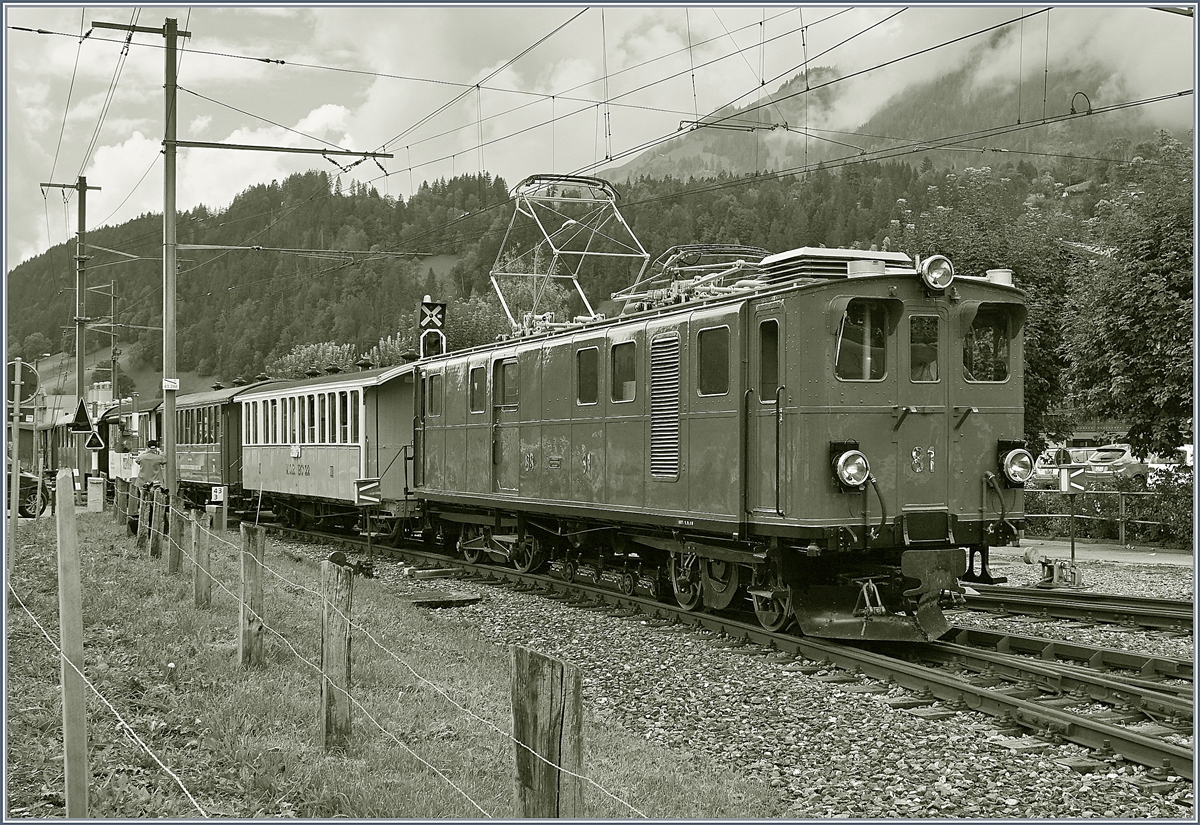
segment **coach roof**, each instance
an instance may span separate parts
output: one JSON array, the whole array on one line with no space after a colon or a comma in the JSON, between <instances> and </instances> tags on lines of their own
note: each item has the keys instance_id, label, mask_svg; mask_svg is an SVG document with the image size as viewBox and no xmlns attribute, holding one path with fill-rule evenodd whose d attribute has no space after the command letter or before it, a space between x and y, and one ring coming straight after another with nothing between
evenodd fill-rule
<instances>
[{"instance_id":1,"label":"coach roof","mask_svg":"<svg viewBox=\"0 0 1200 825\"><path fill-rule=\"evenodd\" d=\"M282 394L288 394L297 389L321 389L326 390L348 388L377 386L413 372L416 363L408 363L403 365L348 372L341 372L300 379L274 381L238 395L239 401L269 397Z\"/></svg>"}]
</instances>

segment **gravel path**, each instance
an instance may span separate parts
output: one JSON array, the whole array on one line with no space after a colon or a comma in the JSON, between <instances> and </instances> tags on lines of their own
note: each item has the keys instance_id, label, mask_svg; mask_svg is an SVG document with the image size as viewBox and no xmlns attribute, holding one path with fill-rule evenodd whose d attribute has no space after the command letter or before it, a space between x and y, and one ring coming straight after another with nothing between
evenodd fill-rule
<instances>
[{"instance_id":1,"label":"gravel path","mask_svg":"<svg viewBox=\"0 0 1200 825\"><path fill-rule=\"evenodd\" d=\"M596 722L620 726L651 741L692 752L776 790L782 816L802 818L1050 818L1073 817L1194 819L1192 781L1176 780L1167 794L1149 794L1129 782L1144 769L1125 762L1111 763L1106 771L1082 775L1056 761L1088 755L1084 748L1025 739L1036 751L1018 752L988 740L1001 732L988 716L967 711L932 722L883 704L876 695L848 693L841 684L822 681L823 672L804 674L790 657L735 647L703 630L662 627L641 617L622 619L600 612L567 607L554 600L473 583L406 579L399 566L385 563L378 570L380 580L405 592L431 589L483 595L480 603L446 611L446 617L504 646L519 644L578 666L583 675L585 713ZM1191 569L1111 565L1112 592L1133 592L1190 599ZM1096 630L1098 645L1144 650L1161 633L1118 633L1111 644L1106 631ZM1165 638L1163 655L1191 658L1191 639ZM289 547L315 559L328 556L328 547L291 543ZM1018 585L1019 563L997 562L992 568ZM1093 642L1091 629L1065 631L1073 641ZM1038 627L1042 635L1055 636L1052 621ZM1015 631L1031 636L1031 624Z\"/></svg>"}]
</instances>

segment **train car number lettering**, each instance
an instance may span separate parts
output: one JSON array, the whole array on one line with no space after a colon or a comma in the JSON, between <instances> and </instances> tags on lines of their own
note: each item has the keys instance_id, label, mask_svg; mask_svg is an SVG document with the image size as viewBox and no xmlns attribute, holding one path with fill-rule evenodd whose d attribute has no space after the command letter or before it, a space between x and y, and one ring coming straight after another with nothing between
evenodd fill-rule
<instances>
[{"instance_id":1,"label":"train car number lettering","mask_svg":"<svg viewBox=\"0 0 1200 825\"><path fill-rule=\"evenodd\" d=\"M311 476L311 466L306 464L290 464L285 466L285 474L299 476Z\"/></svg>"}]
</instances>

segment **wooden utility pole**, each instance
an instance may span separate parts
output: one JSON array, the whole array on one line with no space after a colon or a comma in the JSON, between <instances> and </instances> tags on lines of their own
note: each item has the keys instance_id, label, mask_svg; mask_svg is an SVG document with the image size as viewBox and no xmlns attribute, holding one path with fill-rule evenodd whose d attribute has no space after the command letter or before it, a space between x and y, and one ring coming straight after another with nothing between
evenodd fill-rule
<instances>
[{"instance_id":1,"label":"wooden utility pole","mask_svg":"<svg viewBox=\"0 0 1200 825\"><path fill-rule=\"evenodd\" d=\"M76 267L76 304L75 323L76 339L75 343L76 357L76 394L79 401L85 400L85 332L87 327L86 306L86 284L85 267L87 258L85 254L86 210L86 191L91 190L99 191L100 187L88 186L84 176L80 176L75 184L41 183L40 187L49 188L76 189L78 195L78 217ZM87 454L85 447L86 435L81 433L75 435L76 445L76 464L82 479L85 472Z\"/></svg>"},{"instance_id":2,"label":"wooden utility pole","mask_svg":"<svg viewBox=\"0 0 1200 825\"><path fill-rule=\"evenodd\" d=\"M56 489L58 504L56 511L58 555L61 658L61 678L63 709L65 792L66 816L72 819L87 818L89 770L87 756L87 726L85 682L83 677L84 657L80 565L73 493L69 483L71 471L63 469L58 473Z\"/></svg>"}]
</instances>

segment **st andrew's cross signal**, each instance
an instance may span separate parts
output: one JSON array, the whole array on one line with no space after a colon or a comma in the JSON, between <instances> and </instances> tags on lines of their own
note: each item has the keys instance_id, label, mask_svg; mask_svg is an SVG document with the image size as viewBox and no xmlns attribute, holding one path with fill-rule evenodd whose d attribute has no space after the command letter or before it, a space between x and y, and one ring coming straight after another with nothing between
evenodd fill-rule
<instances>
[{"instance_id":1,"label":"st andrew's cross signal","mask_svg":"<svg viewBox=\"0 0 1200 825\"><path fill-rule=\"evenodd\" d=\"M446 337L444 331L446 315L446 302L433 302L429 295L425 295L419 309L419 349L421 358L429 357L442 354L446 351Z\"/></svg>"}]
</instances>

